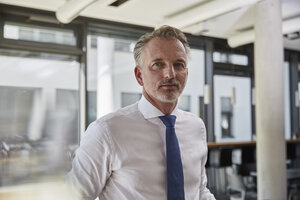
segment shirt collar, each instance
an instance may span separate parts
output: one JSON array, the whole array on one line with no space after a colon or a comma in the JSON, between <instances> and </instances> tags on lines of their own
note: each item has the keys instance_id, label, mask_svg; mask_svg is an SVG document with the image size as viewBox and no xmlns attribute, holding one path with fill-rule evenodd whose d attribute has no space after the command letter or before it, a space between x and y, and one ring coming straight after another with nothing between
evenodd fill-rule
<instances>
[{"instance_id":1,"label":"shirt collar","mask_svg":"<svg viewBox=\"0 0 300 200\"><path fill-rule=\"evenodd\" d=\"M145 119L155 118L164 115L159 109L154 106L142 95L142 96L139 102L138 103L138 107L140 112L141 112ZM172 112L171 115L179 116L178 115L178 111L177 104L175 108Z\"/></svg>"}]
</instances>

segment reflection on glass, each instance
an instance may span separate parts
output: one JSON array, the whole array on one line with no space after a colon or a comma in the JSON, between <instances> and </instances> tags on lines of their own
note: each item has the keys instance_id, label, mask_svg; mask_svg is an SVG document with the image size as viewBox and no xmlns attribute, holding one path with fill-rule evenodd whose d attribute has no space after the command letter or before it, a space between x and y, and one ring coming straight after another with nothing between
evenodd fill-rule
<instances>
[{"instance_id":1,"label":"reflection on glass","mask_svg":"<svg viewBox=\"0 0 300 200\"><path fill-rule=\"evenodd\" d=\"M78 107L79 64L74 57L52 54L34 53L23 51L11 51L0 49L0 56L0 131L0 187L38 181L46 177L52 177L65 172L70 166L70 154L78 143L79 105Z\"/></svg>"}]
</instances>

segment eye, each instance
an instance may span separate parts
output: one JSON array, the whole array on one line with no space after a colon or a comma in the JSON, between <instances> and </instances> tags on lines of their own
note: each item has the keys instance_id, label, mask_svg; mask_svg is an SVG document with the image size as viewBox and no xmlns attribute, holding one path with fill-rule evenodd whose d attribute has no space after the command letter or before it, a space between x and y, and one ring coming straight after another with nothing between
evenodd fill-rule
<instances>
[{"instance_id":1,"label":"eye","mask_svg":"<svg viewBox=\"0 0 300 200\"><path fill-rule=\"evenodd\" d=\"M157 62L152 65L154 66L163 66L163 63L161 62Z\"/></svg>"},{"instance_id":2,"label":"eye","mask_svg":"<svg viewBox=\"0 0 300 200\"><path fill-rule=\"evenodd\" d=\"M182 70L186 69L186 65L185 64L181 62L178 62L173 64L175 70Z\"/></svg>"},{"instance_id":3,"label":"eye","mask_svg":"<svg viewBox=\"0 0 300 200\"><path fill-rule=\"evenodd\" d=\"M164 67L164 63L162 62L156 62L152 64L151 67L153 70L158 70L163 68Z\"/></svg>"}]
</instances>

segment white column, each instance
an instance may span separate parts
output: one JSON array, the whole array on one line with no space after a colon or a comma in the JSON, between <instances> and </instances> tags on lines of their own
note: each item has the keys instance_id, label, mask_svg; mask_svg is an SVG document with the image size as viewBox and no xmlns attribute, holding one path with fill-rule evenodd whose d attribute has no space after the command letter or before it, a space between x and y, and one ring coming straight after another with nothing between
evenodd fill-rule
<instances>
[{"instance_id":1,"label":"white column","mask_svg":"<svg viewBox=\"0 0 300 200\"><path fill-rule=\"evenodd\" d=\"M47 94L45 90L46 89L38 89L34 91L33 104L30 115L30 118L28 128L28 138L32 140L37 140L41 138L43 130L44 125L44 121L46 117L47 107L47 101L49 101Z\"/></svg>"},{"instance_id":2,"label":"white column","mask_svg":"<svg viewBox=\"0 0 300 200\"><path fill-rule=\"evenodd\" d=\"M285 138L284 137L284 107L283 88L284 84L283 79L283 47L282 32L281 9L281 4L280 0L265 0L260 2L256 5L255 22L255 76L256 98L256 114L257 154L257 174L258 196L259 200L269 199L274 200L281 200L286 199L287 195L286 190Z\"/></svg>"},{"instance_id":3,"label":"white column","mask_svg":"<svg viewBox=\"0 0 300 200\"><path fill-rule=\"evenodd\" d=\"M97 38L97 70L98 68L97 77L97 118L101 117L113 111L113 71L112 67L113 63L114 43L114 40L110 38L99 38L101 37Z\"/></svg>"}]
</instances>

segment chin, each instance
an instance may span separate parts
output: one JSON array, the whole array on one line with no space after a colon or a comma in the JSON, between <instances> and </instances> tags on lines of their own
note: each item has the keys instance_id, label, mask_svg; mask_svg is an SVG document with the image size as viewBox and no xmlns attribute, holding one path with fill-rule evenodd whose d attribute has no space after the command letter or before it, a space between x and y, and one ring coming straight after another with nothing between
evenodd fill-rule
<instances>
[{"instance_id":1,"label":"chin","mask_svg":"<svg viewBox=\"0 0 300 200\"><path fill-rule=\"evenodd\" d=\"M173 103L177 102L178 98L179 98L180 94L168 95L160 95L162 94L156 96L156 98L160 101L166 103Z\"/></svg>"}]
</instances>

